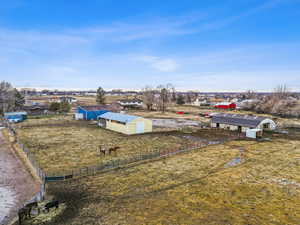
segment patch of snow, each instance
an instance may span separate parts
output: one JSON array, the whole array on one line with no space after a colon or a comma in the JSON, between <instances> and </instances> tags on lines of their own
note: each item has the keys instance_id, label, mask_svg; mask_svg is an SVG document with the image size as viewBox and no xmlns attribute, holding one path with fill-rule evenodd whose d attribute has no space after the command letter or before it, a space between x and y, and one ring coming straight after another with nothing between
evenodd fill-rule
<instances>
[{"instance_id":1,"label":"patch of snow","mask_svg":"<svg viewBox=\"0 0 300 225\"><path fill-rule=\"evenodd\" d=\"M2 224L7 217L8 217L11 210L11 209L15 207L16 196L15 193L8 188L6 187L0 187L0 224Z\"/></svg>"}]
</instances>

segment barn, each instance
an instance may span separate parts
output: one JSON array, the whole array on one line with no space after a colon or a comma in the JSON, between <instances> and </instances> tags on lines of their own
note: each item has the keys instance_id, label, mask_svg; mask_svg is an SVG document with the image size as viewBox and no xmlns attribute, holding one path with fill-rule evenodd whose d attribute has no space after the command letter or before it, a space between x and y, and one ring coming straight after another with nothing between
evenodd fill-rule
<instances>
[{"instance_id":1,"label":"barn","mask_svg":"<svg viewBox=\"0 0 300 225\"><path fill-rule=\"evenodd\" d=\"M98 125L101 127L121 133L129 135L135 134L139 134L148 132L152 132L152 122L151 120L136 116L123 114L119 113L108 112L98 116Z\"/></svg>"},{"instance_id":2,"label":"barn","mask_svg":"<svg viewBox=\"0 0 300 225\"><path fill-rule=\"evenodd\" d=\"M236 105L235 103L227 102L222 102L215 104L214 108L215 106L215 108L224 109L236 109Z\"/></svg>"},{"instance_id":3,"label":"barn","mask_svg":"<svg viewBox=\"0 0 300 225\"><path fill-rule=\"evenodd\" d=\"M77 113L75 114L75 118L87 120L97 120L98 116L108 112L119 112L122 108L122 107L115 104L110 104L112 105L104 105L86 106L78 106L77 109Z\"/></svg>"},{"instance_id":4,"label":"barn","mask_svg":"<svg viewBox=\"0 0 300 225\"><path fill-rule=\"evenodd\" d=\"M212 117L211 122L211 127L216 128L220 128L234 131L245 132L249 129L273 130L276 129L276 123L271 119L270 118L251 115L235 114L231 114L222 113L218 114L214 114Z\"/></svg>"}]
</instances>

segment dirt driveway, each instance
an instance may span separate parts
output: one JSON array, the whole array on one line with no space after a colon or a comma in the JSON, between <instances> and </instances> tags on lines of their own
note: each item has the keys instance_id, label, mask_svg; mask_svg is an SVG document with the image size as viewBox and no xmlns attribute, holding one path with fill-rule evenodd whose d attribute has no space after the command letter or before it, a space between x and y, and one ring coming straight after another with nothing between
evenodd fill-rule
<instances>
[{"instance_id":1,"label":"dirt driveway","mask_svg":"<svg viewBox=\"0 0 300 225\"><path fill-rule=\"evenodd\" d=\"M0 225L5 225L17 214L17 210L27 201L31 199L38 191L39 187L38 183L34 180L23 164L21 160L17 157L13 151L9 146L8 142L5 139L0 129Z\"/></svg>"}]
</instances>

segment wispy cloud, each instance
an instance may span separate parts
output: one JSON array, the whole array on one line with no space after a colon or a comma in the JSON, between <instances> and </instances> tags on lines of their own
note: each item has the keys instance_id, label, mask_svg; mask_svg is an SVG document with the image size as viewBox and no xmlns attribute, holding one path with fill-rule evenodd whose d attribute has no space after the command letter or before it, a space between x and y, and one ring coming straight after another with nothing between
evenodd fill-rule
<instances>
[{"instance_id":1,"label":"wispy cloud","mask_svg":"<svg viewBox=\"0 0 300 225\"><path fill-rule=\"evenodd\" d=\"M145 56L145 55L143 56L135 57L136 60L150 65L150 66L156 70L163 72L172 72L176 71L179 67L179 65L175 60L170 58L166 58L151 56Z\"/></svg>"},{"instance_id":2,"label":"wispy cloud","mask_svg":"<svg viewBox=\"0 0 300 225\"><path fill-rule=\"evenodd\" d=\"M255 7L249 9L239 14L233 15L225 18L221 20L216 20L212 22L209 22L205 24L203 24L201 29L204 30L208 30L219 29L232 24L242 19L243 18L248 17L255 14L260 12L264 10L267 10L277 6L281 4L289 2L289 0L268 0L266 1L261 1L263 2L259 5Z\"/></svg>"}]
</instances>

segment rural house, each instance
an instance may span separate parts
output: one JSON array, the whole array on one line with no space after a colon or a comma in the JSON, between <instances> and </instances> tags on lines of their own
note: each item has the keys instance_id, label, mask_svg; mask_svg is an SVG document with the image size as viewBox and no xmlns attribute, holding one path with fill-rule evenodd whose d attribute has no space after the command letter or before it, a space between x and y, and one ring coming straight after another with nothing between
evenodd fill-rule
<instances>
[{"instance_id":1,"label":"rural house","mask_svg":"<svg viewBox=\"0 0 300 225\"><path fill-rule=\"evenodd\" d=\"M121 133L129 135L134 134L139 134L148 132L152 132L152 122L151 120L136 116L117 113L108 112L98 116L98 125L101 127Z\"/></svg>"},{"instance_id":2,"label":"rural house","mask_svg":"<svg viewBox=\"0 0 300 225\"><path fill-rule=\"evenodd\" d=\"M75 113L75 119L93 120L97 120L98 116L108 112L118 112L123 109L122 108L121 106L114 104L110 104L112 105L105 105L87 106L78 106L77 109L77 113Z\"/></svg>"},{"instance_id":3,"label":"rural house","mask_svg":"<svg viewBox=\"0 0 300 225\"><path fill-rule=\"evenodd\" d=\"M266 117L262 117L250 115L234 114L229 114L224 113L220 114L215 114L212 116L211 123L211 127L215 128L219 128L226 129L234 131L245 132L249 129L273 130L276 129L276 123L272 120Z\"/></svg>"},{"instance_id":4,"label":"rural house","mask_svg":"<svg viewBox=\"0 0 300 225\"><path fill-rule=\"evenodd\" d=\"M32 105L30 106L23 106L23 108L22 109L27 112L28 115L42 115L47 114L49 110L49 106L47 105Z\"/></svg>"},{"instance_id":5,"label":"rural house","mask_svg":"<svg viewBox=\"0 0 300 225\"><path fill-rule=\"evenodd\" d=\"M121 106L129 108L138 108L143 106L143 101L139 99L122 99L124 100L119 100L118 102Z\"/></svg>"}]
</instances>

